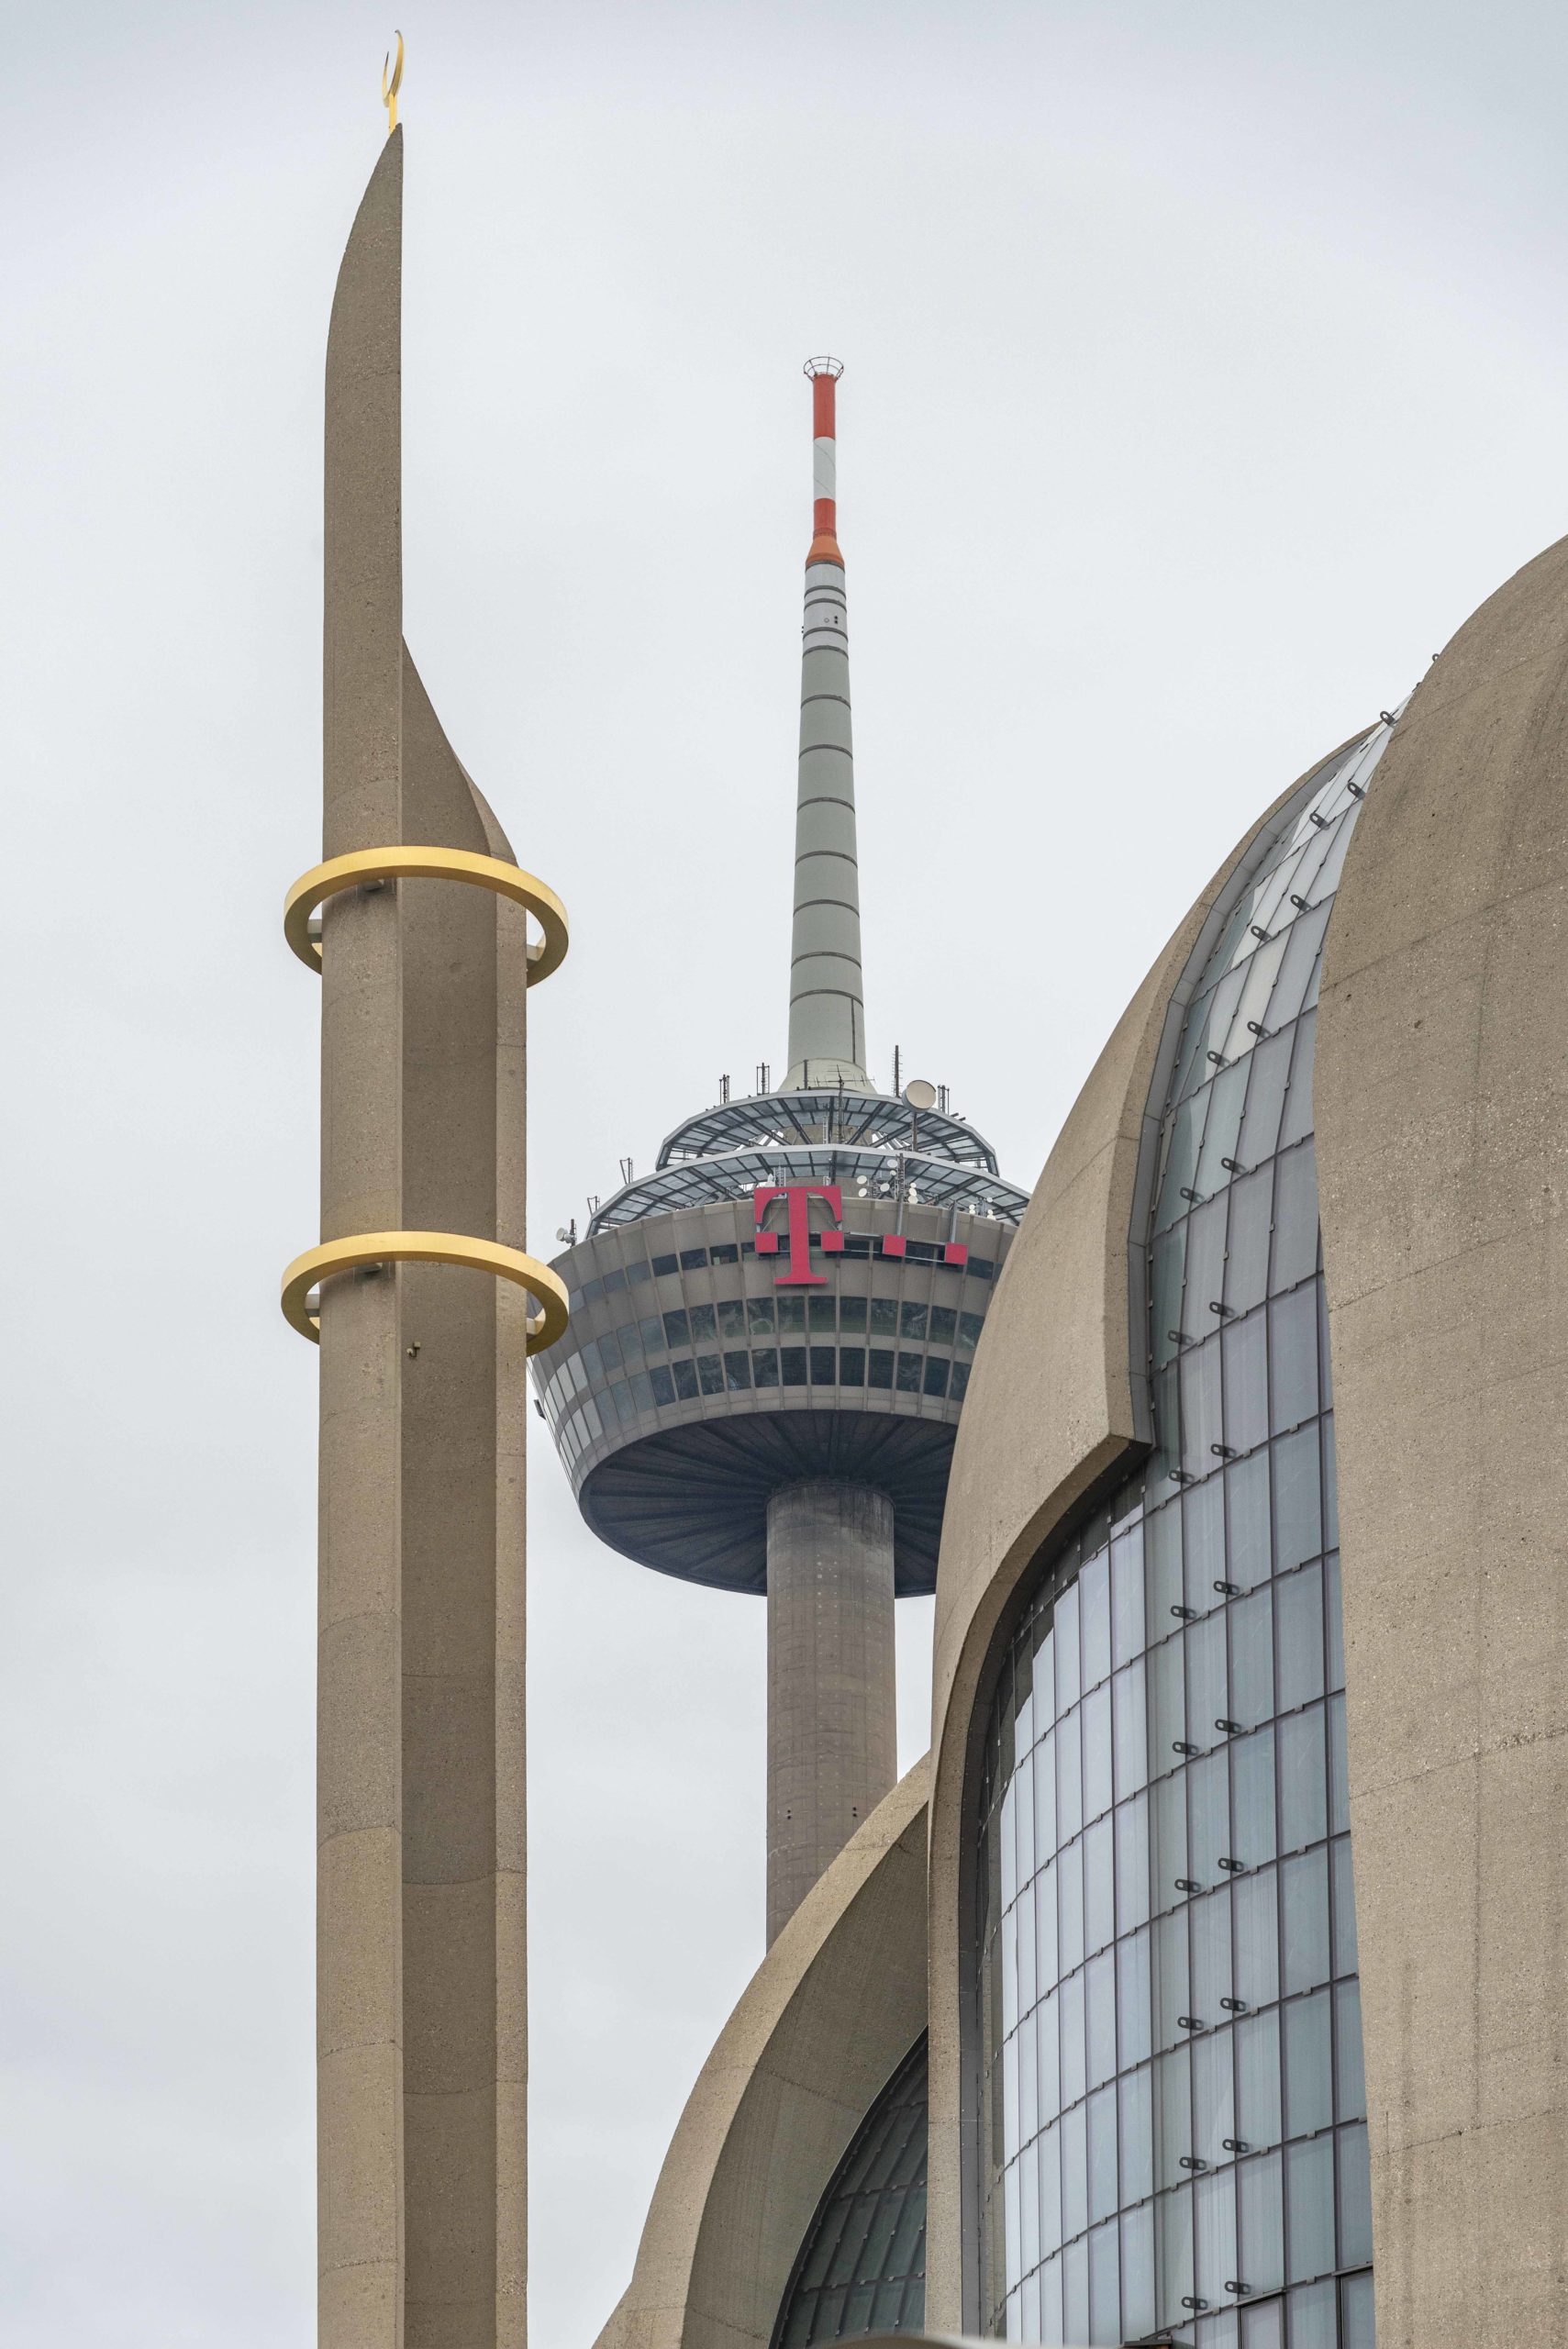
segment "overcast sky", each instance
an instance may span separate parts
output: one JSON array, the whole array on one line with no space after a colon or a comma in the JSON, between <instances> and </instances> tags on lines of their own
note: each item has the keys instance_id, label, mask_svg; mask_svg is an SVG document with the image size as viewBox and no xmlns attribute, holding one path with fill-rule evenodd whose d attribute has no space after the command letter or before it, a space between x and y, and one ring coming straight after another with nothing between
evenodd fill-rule
<instances>
[{"instance_id":1,"label":"overcast sky","mask_svg":"<svg viewBox=\"0 0 1568 2349\"><path fill-rule=\"evenodd\" d=\"M531 1012L531 1235L536 1250L684 1115L784 1054L801 566L809 526L807 351L841 354L840 509L850 589L871 1059L945 1083L1027 1185L1117 1015L1162 940L1240 829L1295 774L1404 693L1475 604L1560 530L1568 417L1568 18L1526 0L1314 0L669 3L407 1L405 503L406 631L439 711L517 850L569 902L573 955ZM314 2337L312 1991L315 1360L278 1317L277 1272L316 1237L317 995L281 941L282 892L319 853L320 396L328 308L340 250L384 128L375 83L393 20L354 0L59 0L7 15L0 80L7 1093L5 1552L0 1651L0 2330L2 2349L304 2349ZM639 1572L591 1541L530 1419L534 2342L585 2349L625 2284L659 2161L696 2068L762 1948L762 1608ZM901 1753L927 1743L929 1601L902 1609Z\"/></svg>"}]
</instances>

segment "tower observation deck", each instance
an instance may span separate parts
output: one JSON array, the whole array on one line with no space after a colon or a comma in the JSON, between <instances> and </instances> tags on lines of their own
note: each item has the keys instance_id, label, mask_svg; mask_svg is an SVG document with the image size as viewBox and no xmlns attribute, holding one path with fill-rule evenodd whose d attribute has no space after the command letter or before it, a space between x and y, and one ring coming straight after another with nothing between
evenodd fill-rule
<instances>
[{"instance_id":1,"label":"tower observation deck","mask_svg":"<svg viewBox=\"0 0 1568 2349\"><path fill-rule=\"evenodd\" d=\"M666 1136L653 1169L598 1205L582 1239L552 1264L571 1293L569 1332L531 1364L537 1393L586 1523L612 1547L661 1573L768 1598L768 1940L895 1780L894 1597L931 1592L954 1435L985 1309L1029 1195L1002 1177L991 1145L926 1084L884 1093L866 1068L844 567L836 527L836 359L807 361L813 397L814 530L806 562L787 1073L783 1085L702 1110Z\"/></svg>"}]
</instances>

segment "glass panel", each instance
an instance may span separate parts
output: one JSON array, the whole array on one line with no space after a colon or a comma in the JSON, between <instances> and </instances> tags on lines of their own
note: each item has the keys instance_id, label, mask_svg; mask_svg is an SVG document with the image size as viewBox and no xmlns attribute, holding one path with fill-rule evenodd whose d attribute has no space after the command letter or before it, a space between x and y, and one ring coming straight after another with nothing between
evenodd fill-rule
<instances>
[{"instance_id":1,"label":"glass panel","mask_svg":"<svg viewBox=\"0 0 1568 2349\"><path fill-rule=\"evenodd\" d=\"M1327 1787L1324 1708L1318 1704L1299 1714L1284 1716L1278 1723L1281 1842L1284 1851L1294 1851L1321 1841L1328 1833Z\"/></svg>"},{"instance_id":2,"label":"glass panel","mask_svg":"<svg viewBox=\"0 0 1568 2349\"><path fill-rule=\"evenodd\" d=\"M1327 2136L1284 2147L1287 2215L1288 2276L1292 2282L1318 2277L1330 2272L1334 2265L1334 2174L1332 2136Z\"/></svg>"},{"instance_id":3,"label":"glass panel","mask_svg":"<svg viewBox=\"0 0 1568 2349\"><path fill-rule=\"evenodd\" d=\"M1284 2006L1286 2134L1293 2136L1310 2134L1328 2127L1332 2120L1330 1994L1324 1989L1307 1998L1289 2001Z\"/></svg>"},{"instance_id":4,"label":"glass panel","mask_svg":"<svg viewBox=\"0 0 1568 2349\"><path fill-rule=\"evenodd\" d=\"M1196 1342L1214 1331L1217 1318L1210 1307L1221 1301L1226 1233L1227 1199L1223 1195L1194 1211L1188 1221L1183 1327L1188 1338Z\"/></svg>"},{"instance_id":5,"label":"glass panel","mask_svg":"<svg viewBox=\"0 0 1568 2349\"><path fill-rule=\"evenodd\" d=\"M1271 1368L1272 1423L1276 1431L1284 1431L1317 1415L1319 1408L1318 1371L1318 1292L1315 1285L1306 1286L1273 1302L1268 1311Z\"/></svg>"},{"instance_id":6,"label":"glass panel","mask_svg":"<svg viewBox=\"0 0 1568 2349\"><path fill-rule=\"evenodd\" d=\"M1245 1590L1268 1580L1273 1569L1271 1537L1269 1456L1260 1451L1226 1470L1228 1540L1228 1578Z\"/></svg>"},{"instance_id":7,"label":"glass panel","mask_svg":"<svg viewBox=\"0 0 1568 2349\"><path fill-rule=\"evenodd\" d=\"M1280 1146L1283 1151L1312 1132L1313 1124L1312 1086L1316 1019L1316 1011L1307 1011L1297 1024L1290 1080L1280 1136Z\"/></svg>"},{"instance_id":8,"label":"glass panel","mask_svg":"<svg viewBox=\"0 0 1568 2349\"><path fill-rule=\"evenodd\" d=\"M1279 1938L1276 1871L1271 1867L1236 1879L1232 1891L1237 1964L1236 1993L1251 2009L1270 2004L1278 1997Z\"/></svg>"},{"instance_id":9,"label":"glass panel","mask_svg":"<svg viewBox=\"0 0 1568 2349\"><path fill-rule=\"evenodd\" d=\"M1334 1970L1337 1976L1355 1973L1358 1964L1351 1849L1348 1838L1336 1842L1331 1847L1334 1902Z\"/></svg>"},{"instance_id":10,"label":"glass panel","mask_svg":"<svg viewBox=\"0 0 1568 2349\"><path fill-rule=\"evenodd\" d=\"M1329 1708L1329 1832L1349 1832L1350 1826L1346 1737L1345 1698L1340 1695L1330 1698Z\"/></svg>"},{"instance_id":11,"label":"glass panel","mask_svg":"<svg viewBox=\"0 0 1568 2349\"><path fill-rule=\"evenodd\" d=\"M751 1297L746 1300L746 1311L749 1332L753 1335L770 1335L774 1331L775 1322L773 1299Z\"/></svg>"},{"instance_id":12,"label":"glass panel","mask_svg":"<svg viewBox=\"0 0 1568 2349\"><path fill-rule=\"evenodd\" d=\"M1365 2118L1366 2105L1359 1986L1354 1980L1340 1983L1335 1987L1336 2116L1342 2120Z\"/></svg>"},{"instance_id":13,"label":"glass panel","mask_svg":"<svg viewBox=\"0 0 1568 2349\"><path fill-rule=\"evenodd\" d=\"M1373 2279L1369 2274L1347 2277L1340 2285L1341 2349L1375 2349Z\"/></svg>"},{"instance_id":14,"label":"glass panel","mask_svg":"<svg viewBox=\"0 0 1568 2349\"><path fill-rule=\"evenodd\" d=\"M1098 2229L1089 2239L1090 2302L1090 2328L1087 2338L1093 2343L1113 2344L1121 2343L1119 2266L1119 2230L1114 2221Z\"/></svg>"},{"instance_id":15,"label":"glass panel","mask_svg":"<svg viewBox=\"0 0 1568 2349\"><path fill-rule=\"evenodd\" d=\"M1147 1926L1118 1943L1116 1951L1119 2034L1119 2060L1124 2067L1143 2062L1152 2052L1153 2032L1151 1933Z\"/></svg>"},{"instance_id":16,"label":"glass panel","mask_svg":"<svg viewBox=\"0 0 1568 2349\"><path fill-rule=\"evenodd\" d=\"M1241 2349L1284 2349L1284 2301L1276 2298L1257 2305L1245 2305L1241 2310Z\"/></svg>"},{"instance_id":17,"label":"glass panel","mask_svg":"<svg viewBox=\"0 0 1568 2349\"><path fill-rule=\"evenodd\" d=\"M1088 2102L1088 2206L1090 2221L1095 2222L1110 2215L1118 2207L1118 2165L1117 2092L1114 2086L1100 2089Z\"/></svg>"},{"instance_id":18,"label":"glass panel","mask_svg":"<svg viewBox=\"0 0 1568 2349\"><path fill-rule=\"evenodd\" d=\"M1130 1532L1117 1539L1111 1548L1111 1591L1114 1664L1120 1666L1140 1652L1144 1644L1143 1570L1141 1529L1135 1526Z\"/></svg>"},{"instance_id":19,"label":"glass panel","mask_svg":"<svg viewBox=\"0 0 1568 2349\"><path fill-rule=\"evenodd\" d=\"M1287 2300L1290 2349L1337 2349L1336 2287L1330 2279L1292 2293Z\"/></svg>"},{"instance_id":20,"label":"glass panel","mask_svg":"<svg viewBox=\"0 0 1568 2349\"><path fill-rule=\"evenodd\" d=\"M1148 1775L1146 1687L1142 1662L1118 1672L1112 1683L1114 1725L1115 1787L1118 1797L1123 1799L1144 1786Z\"/></svg>"},{"instance_id":21,"label":"glass panel","mask_svg":"<svg viewBox=\"0 0 1568 2349\"><path fill-rule=\"evenodd\" d=\"M1267 1725L1237 1742L1230 1748L1234 1820L1234 1843L1230 1855L1245 1867L1255 1868L1276 1854L1274 1729Z\"/></svg>"},{"instance_id":22,"label":"glass panel","mask_svg":"<svg viewBox=\"0 0 1568 2349\"><path fill-rule=\"evenodd\" d=\"M1267 1434L1269 1426L1264 1315L1254 1313L1228 1326L1224 1334L1225 1444L1235 1453L1251 1452ZM1304 1290L1301 1294L1312 1301L1313 1292Z\"/></svg>"},{"instance_id":23,"label":"glass panel","mask_svg":"<svg viewBox=\"0 0 1568 2349\"><path fill-rule=\"evenodd\" d=\"M1194 2154L1215 2167L1229 2163L1233 2155L1225 2142L1237 2134L1233 2071L1234 2043L1230 2031L1214 2031L1195 2041L1193 2049ZM1233 2266L1226 2274L1235 2277Z\"/></svg>"},{"instance_id":24,"label":"glass panel","mask_svg":"<svg viewBox=\"0 0 1568 2349\"><path fill-rule=\"evenodd\" d=\"M1090 1828L1084 1838L1084 1946L1089 1953L1106 1948L1115 1936L1114 1875L1112 1850L1112 1820L1107 1816Z\"/></svg>"},{"instance_id":25,"label":"glass panel","mask_svg":"<svg viewBox=\"0 0 1568 2349\"><path fill-rule=\"evenodd\" d=\"M1328 1980L1329 1972L1327 1850L1322 1847L1284 1863L1281 1873L1284 1898L1284 1986L1287 1995Z\"/></svg>"},{"instance_id":26,"label":"glass panel","mask_svg":"<svg viewBox=\"0 0 1568 2349\"><path fill-rule=\"evenodd\" d=\"M1079 1578L1084 1688L1090 1689L1107 1678L1110 1671L1110 1557L1107 1550L1085 1563Z\"/></svg>"},{"instance_id":27,"label":"glass panel","mask_svg":"<svg viewBox=\"0 0 1568 2349\"><path fill-rule=\"evenodd\" d=\"M1321 1567L1316 1565L1282 1576L1276 1587L1279 1669L1279 1703L1282 1712L1308 1702L1325 1693L1325 1671Z\"/></svg>"},{"instance_id":28,"label":"glass panel","mask_svg":"<svg viewBox=\"0 0 1568 2349\"><path fill-rule=\"evenodd\" d=\"M1223 1611L1217 1611L1203 1622L1190 1626L1184 1639L1187 1682L1187 1717L1190 1742L1207 1748L1224 1734L1218 1724L1228 1714L1226 1637L1226 1620Z\"/></svg>"},{"instance_id":29,"label":"glass panel","mask_svg":"<svg viewBox=\"0 0 1568 2349\"><path fill-rule=\"evenodd\" d=\"M1371 2260L1371 2168L1364 2128L1342 2128L1340 2134L1340 2266L1362 2266L1362 2260Z\"/></svg>"},{"instance_id":30,"label":"glass panel","mask_svg":"<svg viewBox=\"0 0 1568 2349\"><path fill-rule=\"evenodd\" d=\"M1063 2115L1061 2124L1062 2219L1064 2237L1068 2240L1084 2232L1087 2223L1087 2179L1086 2105L1080 2102Z\"/></svg>"},{"instance_id":31,"label":"glass panel","mask_svg":"<svg viewBox=\"0 0 1568 2349\"><path fill-rule=\"evenodd\" d=\"M1223 1478L1213 1474L1215 1460L1206 1457L1203 1472L1209 1481L1186 1488L1182 1500L1184 1560L1185 1604L1200 1614L1214 1608L1218 1594L1215 1586L1226 1578ZM1218 1362L1218 1345L1206 1350L1210 1363ZM1201 1731L1194 1734L1202 1742Z\"/></svg>"},{"instance_id":32,"label":"glass panel","mask_svg":"<svg viewBox=\"0 0 1568 2349\"><path fill-rule=\"evenodd\" d=\"M1122 2221L1123 2338L1134 2341L1153 2331L1156 2323L1155 2272L1153 2241L1153 2204L1145 2202L1141 2208L1128 2211Z\"/></svg>"},{"instance_id":33,"label":"glass panel","mask_svg":"<svg viewBox=\"0 0 1568 2349\"><path fill-rule=\"evenodd\" d=\"M1112 1776L1111 1695L1109 1685L1102 1685L1084 1699L1082 1708L1084 1778L1083 1807L1085 1818L1094 1819L1109 1809L1113 1800Z\"/></svg>"},{"instance_id":34,"label":"glass panel","mask_svg":"<svg viewBox=\"0 0 1568 2349\"><path fill-rule=\"evenodd\" d=\"M1281 1573L1318 1553L1322 1545L1317 1425L1309 1425L1278 1441L1273 1446L1275 1557Z\"/></svg>"},{"instance_id":35,"label":"glass panel","mask_svg":"<svg viewBox=\"0 0 1568 2349\"><path fill-rule=\"evenodd\" d=\"M1247 1726L1271 1719L1274 1713L1273 1623L1273 1592L1266 1585L1229 1608L1230 1702L1232 1715Z\"/></svg>"},{"instance_id":36,"label":"glass panel","mask_svg":"<svg viewBox=\"0 0 1568 2349\"><path fill-rule=\"evenodd\" d=\"M1124 2205L1142 2199L1153 2192L1152 2066L1146 2065L1133 2072L1124 2073L1118 2084L1121 2198Z\"/></svg>"},{"instance_id":37,"label":"glass panel","mask_svg":"<svg viewBox=\"0 0 1568 2349\"><path fill-rule=\"evenodd\" d=\"M1273 1246L1271 1290L1276 1294L1309 1277L1317 1264L1318 1244L1317 1187L1314 1144L1308 1141L1281 1157L1276 1172Z\"/></svg>"},{"instance_id":38,"label":"glass panel","mask_svg":"<svg viewBox=\"0 0 1568 2349\"><path fill-rule=\"evenodd\" d=\"M1076 1701L1081 1691L1079 1620L1079 1593L1075 1582L1062 1592L1056 1601L1054 1609L1056 1705L1059 1716Z\"/></svg>"},{"instance_id":39,"label":"glass panel","mask_svg":"<svg viewBox=\"0 0 1568 2349\"><path fill-rule=\"evenodd\" d=\"M1198 2176L1195 2187L1195 2291L1213 2307L1224 2305L1226 2281L1236 2279L1238 2266L1236 2179L1234 2171L1229 2168Z\"/></svg>"},{"instance_id":40,"label":"glass panel","mask_svg":"<svg viewBox=\"0 0 1568 2349\"><path fill-rule=\"evenodd\" d=\"M1278 2143L1282 2136L1282 2076L1278 2008L1271 2009L1261 2014L1243 2017L1235 2026L1237 2132L1248 2151L1265 2149Z\"/></svg>"},{"instance_id":41,"label":"glass panel","mask_svg":"<svg viewBox=\"0 0 1568 2349\"><path fill-rule=\"evenodd\" d=\"M1251 1055L1251 1073L1237 1157L1251 1169L1272 1158L1276 1146L1293 1041L1288 1033L1262 1041Z\"/></svg>"},{"instance_id":42,"label":"glass panel","mask_svg":"<svg viewBox=\"0 0 1568 2349\"><path fill-rule=\"evenodd\" d=\"M1241 2278L1253 2295L1279 2290L1284 2280L1284 2236L1281 2156L1277 2151L1239 2164L1237 2175L1239 2191Z\"/></svg>"},{"instance_id":43,"label":"glass panel","mask_svg":"<svg viewBox=\"0 0 1568 2349\"><path fill-rule=\"evenodd\" d=\"M1273 1179L1272 1164L1265 1164L1234 1184L1230 1195L1225 1300L1234 1315L1242 1316L1260 1304L1267 1294Z\"/></svg>"},{"instance_id":44,"label":"glass panel","mask_svg":"<svg viewBox=\"0 0 1568 2349\"><path fill-rule=\"evenodd\" d=\"M1162 2320L1169 2325L1187 2324L1189 2313L1181 2303L1194 2294L1194 2258L1191 2189L1186 2186L1158 2198L1155 2206L1159 2280L1158 2290Z\"/></svg>"},{"instance_id":45,"label":"glass panel","mask_svg":"<svg viewBox=\"0 0 1568 2349\"><path fill-rule=\"evenodd\" d=\"M1229 1887L1222 1886L1218 1890L1193 1902L1190 1914L1193 2012L1206 2023L1216 2026L1224 2021L1225 2011L1219 2002L1231 1992L1232 1974Z\"/></svg>"}]
</instances>

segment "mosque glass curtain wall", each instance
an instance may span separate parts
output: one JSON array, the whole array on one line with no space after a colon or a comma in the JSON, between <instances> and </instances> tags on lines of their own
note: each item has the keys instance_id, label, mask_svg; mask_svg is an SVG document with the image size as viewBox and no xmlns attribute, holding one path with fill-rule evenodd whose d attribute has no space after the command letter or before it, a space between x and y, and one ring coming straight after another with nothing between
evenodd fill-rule
<instances>
[{"instance_id":1,"label":"mosque glass curtain wall","mask_svg":"<svg viewBox=\"0 0 1568 2349\"><path fill-rule=\"evenodd\" d=\"M1382 725L1316 775L1238 893L1193 988L1161 1124L1147 1268L1155 1451L1103 1512L1051 1558L1006 1656L989 1721L983 1777L978 1979L982 2318L990 2333L1017 2340L1102 2343L1172 2335L1208 2349L1364 2349L1372 2338L1371 2218L1346 1781L1333 1436L1310 1104L1315 1011L1323 941L1345 848L1389 729Z\"/></svg>"},{"instance_id":2,"label":"mosque glass curtain wall","mask_svg":"<svg viewBox=\"0 0 1568 2349\"><path fill-rule=\"evenodd\" d=\"M806 2349L809 2344L851 2340L870 2332L918 2331L924 2318L929 2068L927 2040L922 2036L865 2117L814 2216L775 2328L773 2349Z\"/></svg>"}]
</instances>

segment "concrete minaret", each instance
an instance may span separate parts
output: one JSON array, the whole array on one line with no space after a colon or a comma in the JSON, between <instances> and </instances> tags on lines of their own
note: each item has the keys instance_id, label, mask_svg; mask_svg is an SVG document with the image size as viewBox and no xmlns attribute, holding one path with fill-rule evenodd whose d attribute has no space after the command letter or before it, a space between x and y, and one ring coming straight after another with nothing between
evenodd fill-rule
<instances>
[{"instance_id":1,"label":"concrete minaret","mask_svg":"<svg viewBox=\"0 0 1568 2349\"><path fill-rule=\"evenodd\" d=\"M325 2349L522 2349L526 2310L526 2009L524 1749L524 1353L565 1329L565 1293L549 1270L523 1254L525 989L565 947L529 948L526 907L545 918L554 900L518 868L497 824L450 746L402 640L400 384L403 131L393 130L372 175L341 263L328 334L326 397L324 861L289 892L284 932L323 985L321 1240L284 1275L284 1312L320 1349L317 1916L319 2342ZM531 1320L525 1290L548 1305Z\"/></svg>"},{"instance_id":2,"label":"concrete minaret","mask_svg":"<svg viewBox=\"0 0 1568 2349\"><path fill-rule=\"evenodd\" d=\"M814 533L806 559L801 715L786 1091L838 1085L869 1090L865 1041L844 565L836 533L836 383L843 369L838 359L817 356L804 365L813 394L814 465Z\"/></svg>"}]
</instances>

